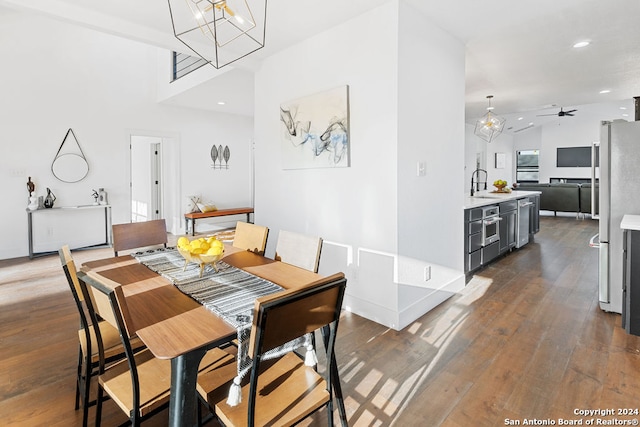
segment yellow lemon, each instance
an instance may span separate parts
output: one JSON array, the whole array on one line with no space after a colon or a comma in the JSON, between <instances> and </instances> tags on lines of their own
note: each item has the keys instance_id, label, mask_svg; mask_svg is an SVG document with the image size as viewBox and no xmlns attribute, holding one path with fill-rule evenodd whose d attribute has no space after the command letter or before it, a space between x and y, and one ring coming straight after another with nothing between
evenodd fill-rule
<instances>
[{"instance_id":1,"label":"yellow lemon","mask_svg":"<svg viewBox=\"0 0 640 427\"><path fill-rule=\"evenodd\" d=\"M183 236L179 238L177 242L178 247L184 247L189 245L189 239L186 237Z\"/></svg>"},{"instance_id":2,"label":"yellow lemon","mask_svg":"<svg viewBox=\"0 0 640 427\"><path fill-rule=\"evenodd\" d=\"M224 246L224 245L221 241L216 239L211 243L211 247L223 248Z\"/></svg>"},{"instance_id":3,"label":"yellow lemon","mask_svg":"<svg viewBox=\"0 0 640 427\"><path fill-rule=\"evenodd\" d=\"M211 255L216 256L222 254L223 250L222 248L213 246L206 252L207 255Z\"/></svg>"}]
</instances>

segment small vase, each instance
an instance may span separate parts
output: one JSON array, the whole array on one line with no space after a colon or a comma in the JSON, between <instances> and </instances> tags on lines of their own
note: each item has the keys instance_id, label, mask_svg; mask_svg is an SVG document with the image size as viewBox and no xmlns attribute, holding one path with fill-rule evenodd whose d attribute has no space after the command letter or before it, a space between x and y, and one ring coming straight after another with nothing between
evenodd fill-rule
<instances>
[{"instance_id":1,"label":"small vase","mask_svg":"<svg viewBox=\"0 0 640 427\"><path fill-rule=\"evenodd\" d=\"M107 205L108 203L107 196L107 192L103 189L105 188L99 188L98 195L98 199L99 205Z\"/></svg>"},{"instance_id":2,"label":"small vase","mask_svg":"<svg viewBox=\"0 0 640 427\"><path fill-rule=\"evenodd\" d=\"M56 197L51 191L48 187L47 189L47 195L45 199L44 200L44 207L47 208L53 208Z\"/></svg>"}]
</instances>

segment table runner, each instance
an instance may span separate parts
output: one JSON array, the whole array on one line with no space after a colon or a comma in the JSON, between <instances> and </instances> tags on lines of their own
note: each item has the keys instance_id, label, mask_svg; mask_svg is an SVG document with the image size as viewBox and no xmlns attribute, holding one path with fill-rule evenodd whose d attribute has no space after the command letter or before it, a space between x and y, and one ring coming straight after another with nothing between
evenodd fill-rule
<instances>
[{"instance_id":1,"label":"table runner","mask_svg":"<svg viewBox=\"0 0 640 427\"><path fill-rule=\"evenodd\" d=\"M282 291L284 288L274 283L232 266L222 261L217 262L218 272L210 264L205 267L201 278L199 264L189 263L185 266L185 260L176 249L171 247L130 254L139 262L166 278L181 291L192 298L236 328L238 341L237 376L234 380L227 403L233 406L240 402L240 382L250 369L252 361L248 356L248 342L251 330L254 304L257 298ZM307 348L306 364L313 367L317 362L312 345L311 335L307 334L280 347L266 352L263 356L263 360L274 358L303 346Z\"/></svg>"}]
</instances>

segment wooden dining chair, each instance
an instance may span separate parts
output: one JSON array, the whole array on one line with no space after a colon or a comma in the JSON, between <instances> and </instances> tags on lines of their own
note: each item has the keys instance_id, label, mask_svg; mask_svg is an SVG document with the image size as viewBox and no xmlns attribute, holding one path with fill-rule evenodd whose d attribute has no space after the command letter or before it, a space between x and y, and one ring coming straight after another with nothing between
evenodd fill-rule
<instances>
[{"instance_id":1,"label":"wooden dining chair","mask_svg":"<svg viewBox=\"0 0 640 427\"><path fill-rule=\"evenodd\" d=\"M116 257L119 251L162 245L167 246L167 234L166 223L164 219L141 222L118 224L114 224L112 227L113 249Z\"/></svg>"},{"instance_id":2,"label":"wooden dining chair","mask_svg":"<svg viewBox=\"0 0 640 427\"><path fill-rule=\"evenodd\" d=\"M305 235L284 230L280 230L276 246L275 259L279 261L283 262L314 272L318 271L322 245L322 238L314 236Z\"/></svg>"},{"instance_id":3,"label":"wooden dining chair","mask_svg":"<svg viewBox=\"0 0 640 427\"><path fill-rule=\"evenodd\" d=\"M245 222L238 221L236 225L235 234L232 246L253 252L260 255L264 255L267 239L269 229L267 227Z\"/></svg>"},{"instance_id":4,"label":"wooden dining chair","mask_svg":"<svg viewBox=\"0 0 640 427\"><path fill-rule=\"evenodd\" d=\"M97 402L90 400L90 394L91 378L98 374L100 352L104 354L106 364L125 358L124 348L121 343L118 330L105 321L101 320L96 316L91 299L87 297L86 285L78 278L76 267L69 248L66 244L59 251L62 267L66 277L80 317L80 326L78 331L79 343L75 405L75 410L79 409L82 403L83 415L83 427L88 424L88 408ZM144 345L137 339L132 342L133 347L137 349Z\"/></svg>"},{"instance_id":5,"label":"wooden dining chair","mask_svg":"<svg viewBox=\"0 0 640 427\"><path fill-rule=\"evenodd\" d=\"M154 415L168 406L170 397L171 379L171 360L156 359L147 347L137 352L130 343L136 338L136 333L126 301L122 285L113 287L91 280L92 296L97 312L118 329L127 359L107 366L101 356L99 367L96 419L96 426L100 426L103 400L105 392L129 418L132 426L137 426L144 420ZM206 353L199 365L199 372L235 362L234 354L215 348Z\"/></svg>"},{"instance_id":6,"label":"wooden dining chair","mask_svg":"<svg viewBox=\"0 0 640 427\"><path fill-rule=\"evenodd\" d=\"M229 385L237 373L214 369L199 376L198 391L214 410L216 415L225 426L289 426L295 424L323 407L327 408L328 425L333 426L333 402L332 383L337 377L325 374L337 370L334 352L340 314L346 283L344 274L338 273L298 289L287 290L257 299L254 308L254 315L248 350L252 362L250 378L245 377L241 391L241 403L232 407L226 402ZM276 360L265 360L265 353L294 339L317 329L321 330L325 339L325 368L322 375L312 367L305 365L304 360L294 352L289 352Z\"/></svg>"}]
</instances>

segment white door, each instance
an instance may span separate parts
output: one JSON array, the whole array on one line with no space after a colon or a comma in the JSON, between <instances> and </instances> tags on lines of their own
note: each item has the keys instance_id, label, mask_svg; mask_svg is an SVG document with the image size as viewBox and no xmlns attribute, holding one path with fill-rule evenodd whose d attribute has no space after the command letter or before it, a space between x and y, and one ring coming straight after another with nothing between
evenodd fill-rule
<instances>
[{"instance_id":1,"label":"white door","mask_svg":"<svg viewBox=\"0 0 640 427\"><path fill-rule=\"evenodd\" d=\"M130 145L131 157L131 222L140 222L162 218L161 158L162 138L157 137L139 136L132 136Z\"/></svg>"}]
</instances>

